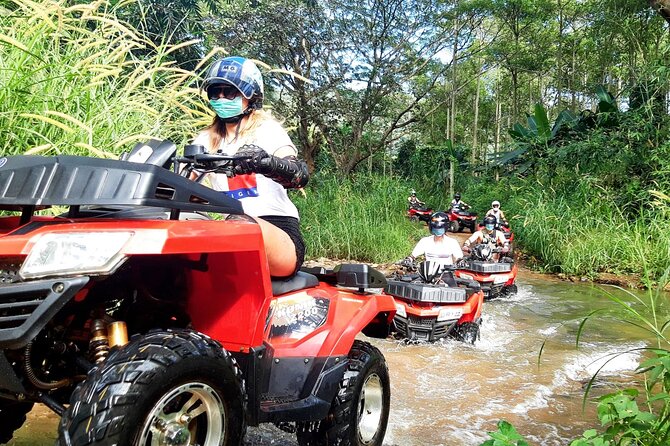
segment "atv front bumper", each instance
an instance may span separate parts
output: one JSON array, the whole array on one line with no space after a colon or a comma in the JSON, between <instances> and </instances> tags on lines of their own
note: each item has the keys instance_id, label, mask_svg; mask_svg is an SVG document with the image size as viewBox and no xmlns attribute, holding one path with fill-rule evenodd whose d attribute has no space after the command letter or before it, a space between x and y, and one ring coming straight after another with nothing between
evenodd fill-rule
<instances>
[{"instance_id":1,"label":"atv front bumper","mask_svg":"<svg viewBox=\"0 0 670 446\"><path fill-rule=\"evenodd\" d=\"M394 318L395 327L399 335L410 340L433 342L448 336L456 325L459 319L447 320L438 322L436 317L418 317L411 315L406 318L396 314Z\"/></svg>"},{"instance_id":2,"label":"atv front bumper","mask_svg":"<svg viewBox=\"0 0 670 446\"><path fill-rule=\"evenodd\" d=\"M516 287L513 285L508 285L503 283L499 284L487 283L482 283L481 288L484 294L484 300L490 300L499 298L504 297L508 297L516 292Z\"/></svg>"},{"instance_id":3,"label":"atv front bumper","mask_svg":"<svg viewBox=\"0 0 670 446\"><path fill-rule=\"evenodd\" d=\"M58 278L0 285L0 349L16 349L21 348L28 344L72 297L88 283L89 277L77 277L64 279Z\"/></svg>"}]
</instances>

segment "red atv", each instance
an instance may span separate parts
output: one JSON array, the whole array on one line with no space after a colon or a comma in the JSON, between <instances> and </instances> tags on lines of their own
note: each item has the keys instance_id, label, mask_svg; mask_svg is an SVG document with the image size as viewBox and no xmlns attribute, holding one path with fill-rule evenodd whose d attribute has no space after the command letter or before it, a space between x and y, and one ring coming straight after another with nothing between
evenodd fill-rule
<instances>
[{"instance_id":1,"label":"red atv","mask_svg":"<svg viewBox=\"0 0 670 446\"><path fill-rule=\"evenodd\" d=\"M484 296L478 283L474 281L455 277L452 269L441 268L436 262L425 261L417 265L413 263L404 265L410 273L398 274L387 280L386 293L393 295L396 302L396 314L394 320L394 329L400 337L412 341L435 341L450 336L464 342L474 344L479 337L483 300Z\"/></svg>"},{"instance_id":2,"label":"red atv","mask_svg":"<svg viewBox=\"0 0 670 446\"><path fill-rule=\"evenodd\" d=\"M477 221L477 213L471 212L468 211L469 207L464 205L457 205L451 207L447 213L450 222L449 231L452 232L461 232L467 227L472 234L476 231L478 226Z\"/></svg>"},{"instance_id":3,"label":"red atv","mask_svg":"<svg viewBox=\"0 0 670 446\"><path fill-rule=\"evenodd\" d=\"M387 365L378 348L356 338L359 332L386 337L396 309L392 297L365 291L385 285L384 275L365 265L341 265L327 282L303 271L290 280L274 280L270 277L259 225L243 214L239 202L163 167L186 166L185 171L232 172L236 158L205 154L196 147L177 160L172 143L153 141L134 150L130 157L146 163L71 156L16 156L0 158L0 210L19 213L0 218L0 443L6 443L23 423L34 403L43 403L61 416L58 445L240 445L247 425L271 422L296 433L299 444L382 445L389 414L390 391ZM61 205L64 213L53 217L38 211Z\"/></svg>"},{"instance_id":4,"label":"red atv","mask_svg":"<svg viewBox=\"0 0 670 446\"><path fill-rule=\"evenodd\" d=\"M411 222L415 222L422 221L428 223L434 211L433 209L425 207L419 207L409 206L407 212L407 216Z\"/></svg>"},{"instance_id":5,"label":"red atv","mask_svg":"<svg viewBox=\"0 0 670 446\"><path fill-rule=\"evenodd\" d=\"M475 246L467 257L459 263L458 268L455 273L456 277L478 281L484 293L484 299L488 300L500 297L509 297L517 292L517 287L515 281L518 271L518 267L511 257L506 256L496 259L496 257L506 253L503 248L493 247L488 244L480 244Z\"/></svg>"}]
</instances>

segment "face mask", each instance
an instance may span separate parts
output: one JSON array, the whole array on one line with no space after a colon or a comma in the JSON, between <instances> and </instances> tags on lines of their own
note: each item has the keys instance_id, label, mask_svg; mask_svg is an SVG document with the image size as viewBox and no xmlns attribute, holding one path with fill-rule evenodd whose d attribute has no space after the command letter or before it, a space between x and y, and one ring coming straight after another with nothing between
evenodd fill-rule
<instances>
[{"instance_id":1,"label":"face mask","mask_svg":"<svg viewBox=\"0 0 670 446\"><path fill-rule=\"evenodd\" d=\"M485 225L485 227L488 231L492 231L494 229L494 225L492 224L489 224Z\"/></svg>"},{"instance_id":2,"label":"face mask","mask_svg":"<svg viewBox=\"0 0 670 446\"><path fill-rule=\"evenodd\" d=\"M239 96L232 100L223 98L216 99L212 99L209 101L212 108L215 112L218 117L222 119L225 119L241 115L243 111L242 106L242 98L243 97Z\"/></svg>"},{"instance_id":3,"label":"face mask","mask_svg":"<svg viewBox=\"0 0 670 446\"><path fill-rule=\"evenodd\" d=\"M444 228L433 228L432 230L431 228L431 233L436 236L443 236L445 233L446 229Z\"/></svg>"}]
</instances>

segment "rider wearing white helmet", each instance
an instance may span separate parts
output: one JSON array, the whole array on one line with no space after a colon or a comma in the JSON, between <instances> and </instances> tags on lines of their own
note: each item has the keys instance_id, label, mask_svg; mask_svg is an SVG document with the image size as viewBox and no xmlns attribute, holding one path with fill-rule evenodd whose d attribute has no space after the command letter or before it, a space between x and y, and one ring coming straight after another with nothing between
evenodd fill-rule
<instances>
[{"instance_id":1,"label":"rider wearing white helmet","mask_svg":"<svg viewBox=\"0 0 670 446\"><path fill-rule=\"evenodd\" d=\"M501 224L506 225L507 223L504 213L500 208L500 201L494 200L491 205L493 207L487 211L486 216L490 215L496 218L497 224Z\"/></svg>"}]
</instances>

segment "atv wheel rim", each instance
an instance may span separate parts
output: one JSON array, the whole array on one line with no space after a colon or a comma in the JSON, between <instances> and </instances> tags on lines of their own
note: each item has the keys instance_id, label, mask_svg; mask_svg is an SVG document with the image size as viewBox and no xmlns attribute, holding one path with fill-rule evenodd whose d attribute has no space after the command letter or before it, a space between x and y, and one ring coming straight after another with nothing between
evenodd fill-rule
<instances>
[{"instance_id":1,"label":"atv wheel rim","mask_svg":"<svg viewBox=\"0 0 670 446\"><path fill-rule=\"evenodd\" d=\"M383 400L384 392L380 377L376 374L371 374L366 379L361 390L359 402L358 424L359 440L364 444L369 444L374 438L378 431L382 416L383 410Z\"/></svg>"},{"instance_id":2,"label":"atv wheel rim","mask_svg":"<svg viewBox=\"0 0 670 446\"><path fill-rule=\"evenodd\" d=\"M188 383L172 390L163 396L152 408L143 425L139 442L139 446L189 446L193 445L206 446L217 446L223 443L225 436L225 411L223 403L217 392L211 387L202 383Z\"/></svg>"}]
</instances>

